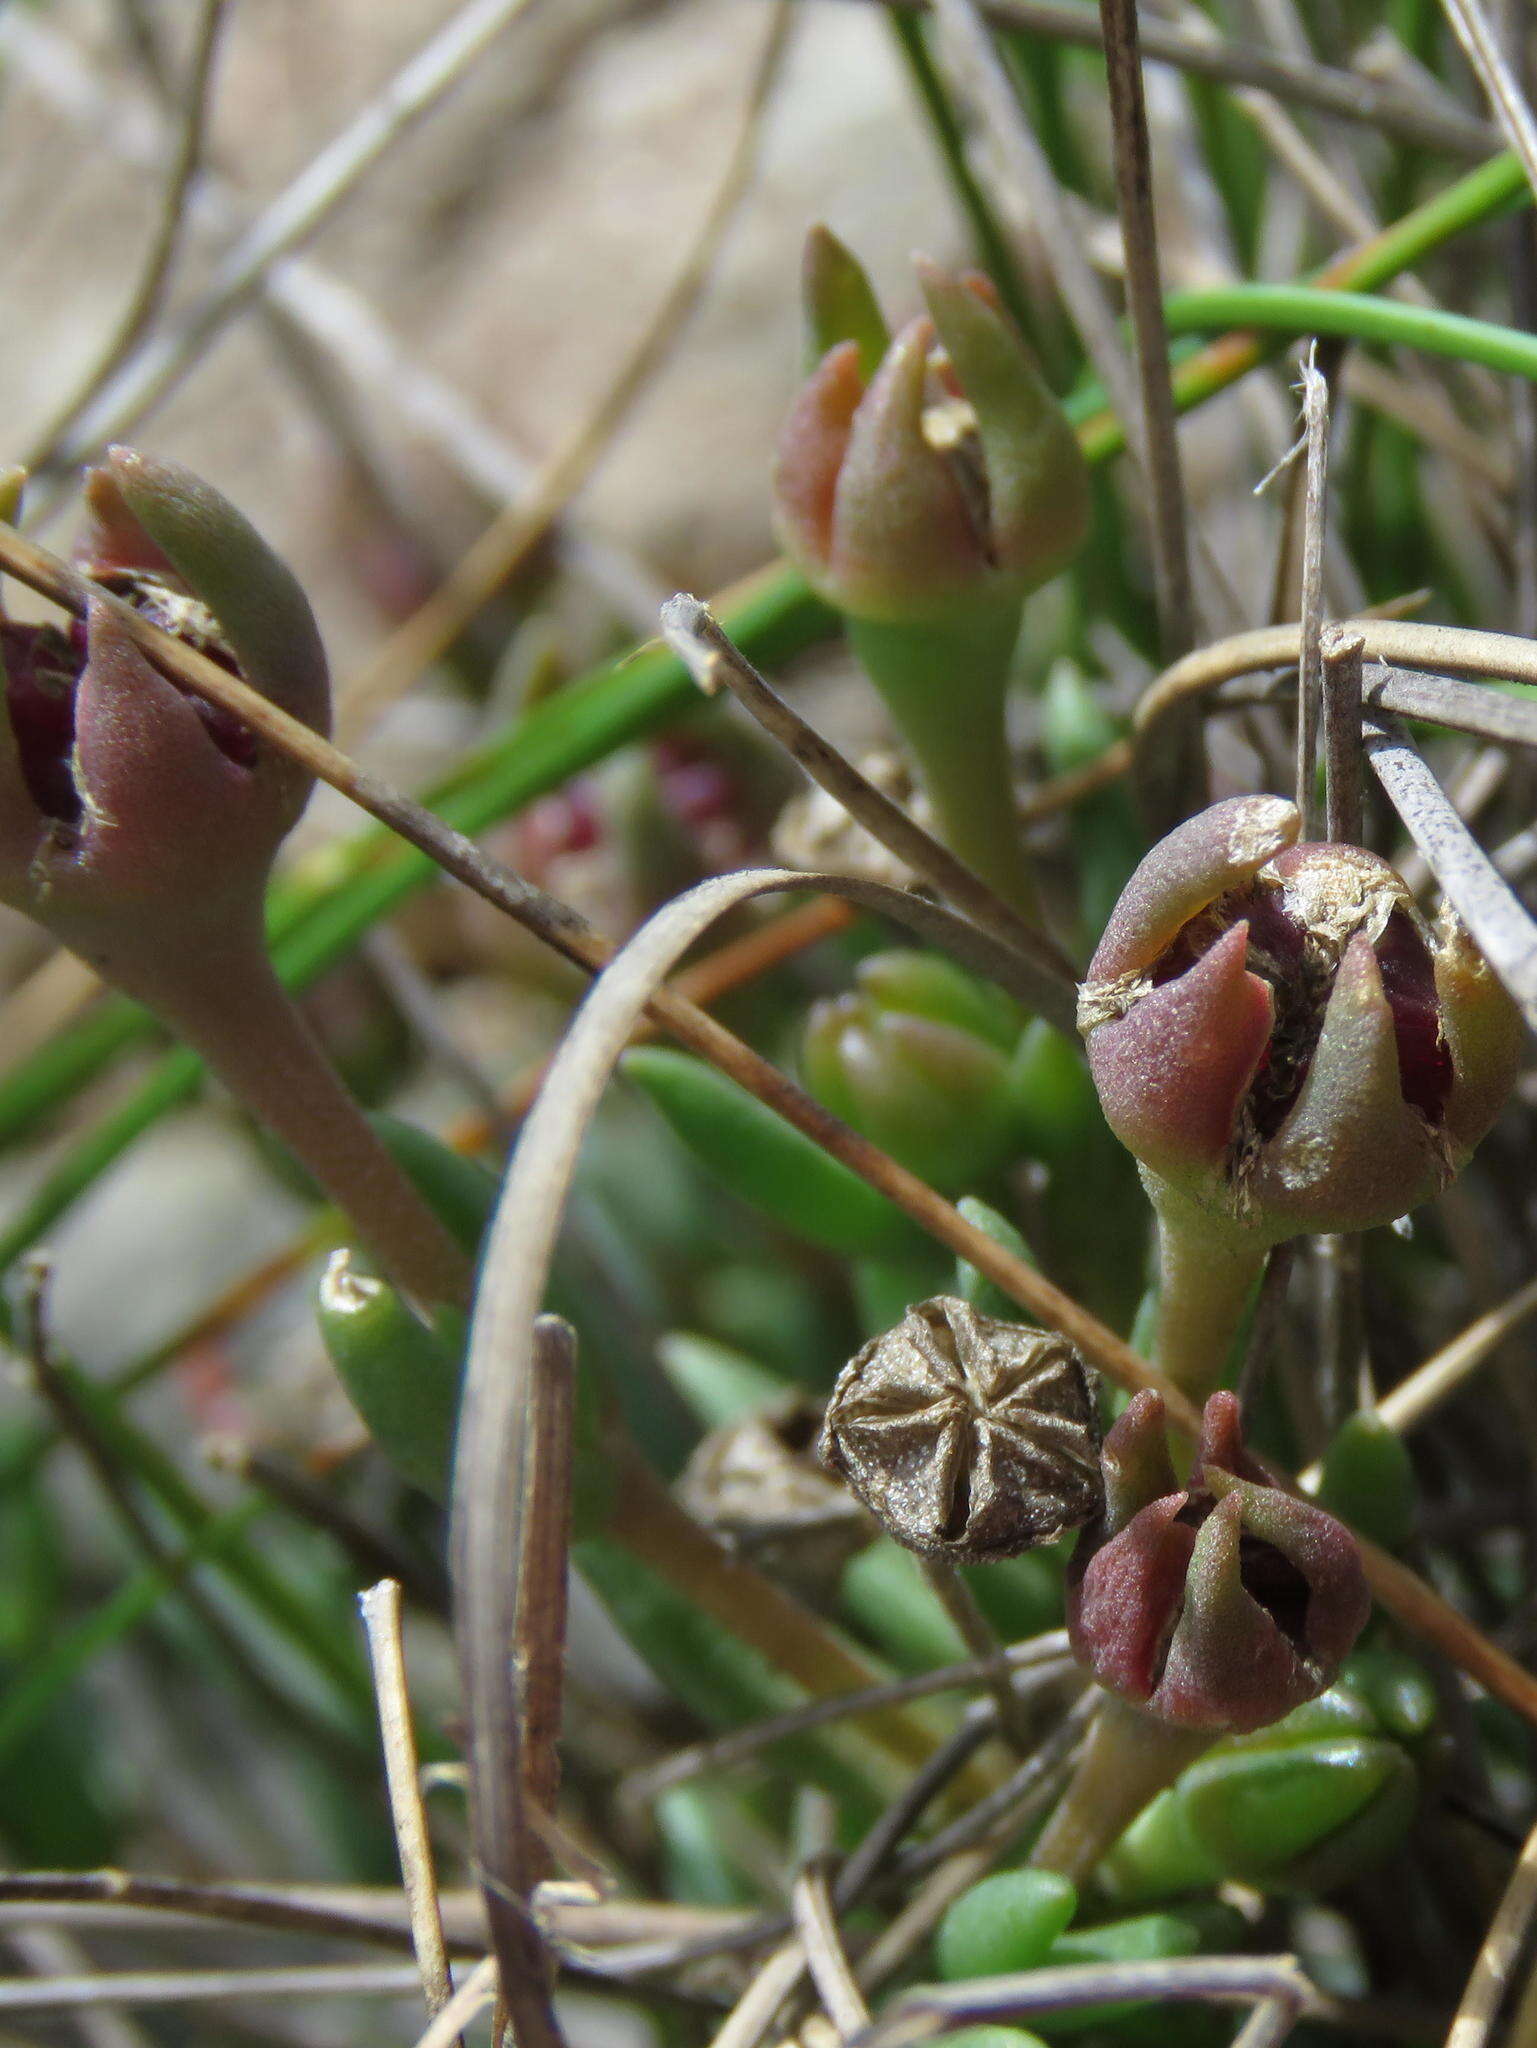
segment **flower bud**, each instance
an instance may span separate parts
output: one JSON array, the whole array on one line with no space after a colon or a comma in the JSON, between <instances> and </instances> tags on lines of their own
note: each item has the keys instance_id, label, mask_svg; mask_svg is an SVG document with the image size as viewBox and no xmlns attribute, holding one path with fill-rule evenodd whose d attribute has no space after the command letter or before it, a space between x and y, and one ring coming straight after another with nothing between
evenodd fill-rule
<instances>
[{"instance_id":1,"label":"flower bud","mask_svg":"<svg viewBox=\"0 0 1537 2048\"><path fill-rule=\"evenodd\" d=\"M1301 820L1291 803L1264 796L1228 799L1196 815L1161 841L1137 868L1110 918L1080 994L1079 1019L1107 1120L1147 1171L1156 1200L1165 1189L1272 1242L1302 1231L1354 1231L1390 1221L1445 1186L1492 1122L1513 1081L1521 1040L1520 1013L1448 908L1432 926L1392 867L1361 847L1296 842Z\"/></svg>"},{"instance_id":2,"label":"flower bud","mask_svg":"<svg viewBox=\"0 0 1537 2048\"><path fill-rule=\"evenodd\" d=\"M990 597L1016 601L1064 567L1083 540L1089 517L1088 473L1075 434L986 281L919 263L920 282L928 310L896 334L872 375L870 363L882 334L872 295L852 258L824 231L814 231L805 262L809 325L818 342L837 334L792 407L779 438L774 495L783 544L822 595L855 618L895 623L942 619Z\"/></svg>"},{"instance_id":3,"label":"flower bud","mask_svg":"<svg viewBox=\"0 0 1537 2048\"><path fill-rule=\"evenodd\" d=\"M7 716L0 726L0 897L47 924L75 950L137 994L133 964L147 933L163 941L259 920L262 891L272 858L307 799L311 777L222 710L184 692L149 663L106 602L92 601L85 620L67 629L0 622ZM77 555L84 570L105 587L320 731L328 722L327 667L309 604L290 573L238 512L212 488L179 466L116 448L85 479L89 521Z\"/></svg>"},{"instance_id":4,"label":"flower bud","mask_svg":"<svg viewBox=\"0 0 1537 2048\"><path fill-rule=\"evenodd\" d=\"M1065 1340L1048 1332L986 1317L956 1297L943 1296L915 1305L898 1326L865 1345L841 1372L829 1402L819 1450L892 1536L909 1549L971 1563L1011 1557L1083 1524L1099 1508L1098 1417L1084 1365Z\"/></svg>"},{"instance_id":5,"label":"flower bud","mask_svg":"<svg viewBox=\"0 0 1537 2048\"><path fill-rule=\"evenodd\" d=\"M804 1029L800 1062L810 1089L827 1107L944 1192L957 1192L984 1183L1017 1151L1018 1117L1012 1100L1010 1055L1021 1030L1019 1015L951 965L919 954L892 953L873 957L858 969L859 992L815 1004Z\"/></svg>"},{"instance_id":6,"label":"flower bud","mask_svg":"<svg viewBox=\"0 0 1537 2048\"><path fill-rule=\"evenodd\" d=\"M1135 1396L1104 1442L1105 1512L1081 1542L1069 1573L1068 1624L1075 1653L1101 1683L1169 1723L1188 1728L1239 1731L1264 1727L1325 1690L1369 1616L1370 1597L1354 1538L1333 1516L1274 1487L1243 1449L1237 1400L1225 1392L1207 1401L1199 1450L1188 1487L1177 1487L1166 1447L1162 1399L1147 1390Z\"/></svg>"}]
</instances>

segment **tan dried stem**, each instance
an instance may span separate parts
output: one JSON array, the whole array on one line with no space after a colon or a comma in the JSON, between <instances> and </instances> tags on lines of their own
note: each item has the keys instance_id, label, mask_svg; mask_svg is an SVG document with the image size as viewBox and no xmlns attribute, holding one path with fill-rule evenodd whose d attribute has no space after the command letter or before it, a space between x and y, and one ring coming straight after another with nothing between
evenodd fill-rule
<instances>
[{"instance_id":1,"label":"tan dried stem","mask_svg":"<svg viewBox=\"0 0 1537 2048\"><path fill-rule=\"evenodd\" d=\"M386 1579L359 1596L373 1673L390 1804L414 1948L429 2016L437 2016L450 2001L453 1991L427 1819L419 1781L419 1759L410 1710L401 1632L401 1588L395 1580Z\"/></svg>"}]
</instances>

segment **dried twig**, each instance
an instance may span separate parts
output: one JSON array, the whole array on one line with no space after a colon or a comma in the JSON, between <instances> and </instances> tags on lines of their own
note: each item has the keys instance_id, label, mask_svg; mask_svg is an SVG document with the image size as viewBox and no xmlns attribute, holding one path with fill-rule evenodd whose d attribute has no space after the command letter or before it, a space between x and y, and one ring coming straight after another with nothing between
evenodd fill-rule
<instances>
[{"instance_id":1,"label":"dried twig","mask_svg":"<svg viewBox=\"0 0 1537 2048\"><path fill-rule=\"evenodd\" d=\"M1112 141L1127 293L1140 398L1139 417L1150 491L1150 532L1161 644L1166 657L1187 650L1195 634L1186 528L1187 518L1164 318L1136 0L1100 0L1112 122Z\"/></svg>"},{"instance_id":2,"label":"dried twig","mask_svg":"<svg viewBox=\"0 0 1537 2048\"><path fill-rule=\"evenodd\" d=\"M1517 1968L1523 1957L1530 1958L1532 1932L1537 1916L1537 1831L1535 1827L1526 1839L1505 1892L1490 1923L1446 2041L1446 2048L1485 2048L1502 2007L1515 1981ZM1510 2048L1524 2048L1524 2038L1512 2030Z\"/></svg>"},{"instance_id":3,"label":"dried twig","mask_svg":"<svg viewBox=\"0 0 1537 2048\"><path fill-rule=\"evenodd\" d=\"M1072 1667L1064 1631L1054 1631L983 1658L977 1658L851 1692L810 1701L806 1705L687 1748L629 1775L620 1794L626 1804L644 1803L674 1785L710 1771L729 1769L783 1739L870 1711L951 1690L973 1689L1001 1676L1012 1680L1022 1690L1032 1690Z\"/></svg>"},{"instance_id":4,"label":"dried twig","mask_svg":"<svg viewBox=\"0 0 1537 2048\"><path fill-rule=\"evenodd\" d=\"M450 2001L453 1991L425 1809L420 1789L418 1753L412 1724L401 1635L401 1596L399 1583L386 1578L360 1596L374 1680L391 1811L417 1963L429 2014L436 2017Z\"/></svg>"},{"instance_id":5,"label":"dried twig","mask_svg":"<svg viewBox=\"0 0 1537 2048\"><path fill-rule=\"evenodd\" d=\"M859 2033L870 2024L870 2013L849 1963L829 1887L827 1872L822 1862L812 1862L799 1872L792 1887L792 1914L809 1973L829 2019L842 2040Z\"/></svg>"},{"instance_id":6,"label":"dried twig","mask_svg":"<svg viewBox=\"0 0 1537 2048\"><path fill-rule=\"evenodd\" d=\"M1321 640L1323 605L1323 563L1327 508L1326 490L1329 426L1328 386L1317 367L1312 347L1301 368L1305 430L1306 483L1303 538L1299 681L1297 707L1295 800L1303 819L1303 837L1316 838L1316 759L1321 687Z\"/></svg>"},{"instance_id":7,"label":"dried twig","mask_svg":"<svg viewBox=\"0 0 1537 2048\"><path fill-rule=\"evenodd\" d=\"M662 608L663 635L707 695L725 687L847 813L909 868L924 877L975 923L1018 952L1039 982L1032 1007L1071 1034L1076 978L1064 954L864 775L796 713L739 651L703 603L681 592Z\"/></svg>"},{"instance_id":8,"label":"dried twig","mask_svg":"<svg viewBox=\"0 0 1537 2048\"><path fill-rule=\"evenodd\" d=\"M1325 755L1325 809L1324 836L1335 843L1360 844L1363 828L1361 715L1362 711L1362 643L1358 632L1331 626L1322 635L1321 676Z\"/></svg>"},{"instance_id":9,"label":"dried twig","mask_svg":"<svg viewBox=\"0 0 1537 2048\"><path fill-rule=\"evenodd\" d=\"M999 2023L1037 2013L1071 2011L1120 1999L1178 2002L1227 2002L1276 2001L1295 2019L1318 2003L1317 1995L1293 1956L1195 1957L1165 1962L1073 1965L908 1991L854 2044L852 2048L909 2048L963 2025Z\"/></svg>"},{"instance_id":10,"label":"dried twig","mask_svg":"<svg viewBox=\"0 0 1537 2048\"><path fill-rule=\"evenodd\" d=\"M1494 30L1479 0L1441 0L1444 11L1485 92L1506 141L1521 164L1534 191L1537 195L1537 120Z\"/></svg>"},{"instance_id":11,"label":"dried twig","mask_svg":"<svg viewBox=\"0 0 1537 2048\"><path fill-rule=\"evenodd\" d=\"M547 1612L530 1617L529 1600L543 1590L552 1499L537 1472L539 1420L551 1417L539 1394L562 1365L569 1375L574 1334L556 1318L534 1316L519 1354L506 1360L507 1385L492 1417L472 1410L463 1418L456 1461L452 1563L476 1862L498 1967L498 1994L520 2048L559 2048L564 2038L551 2000L548 1955L529 1903L544 1860L542 1845L530 1819L526 1709L534 1665L561 1651L560 1637L550 1638ZM476 1328L484 1329L485 1286L476 1311ZM484 1431L477 1442L465 1442L470 1431Z\"/></svg>"}]
</instances>

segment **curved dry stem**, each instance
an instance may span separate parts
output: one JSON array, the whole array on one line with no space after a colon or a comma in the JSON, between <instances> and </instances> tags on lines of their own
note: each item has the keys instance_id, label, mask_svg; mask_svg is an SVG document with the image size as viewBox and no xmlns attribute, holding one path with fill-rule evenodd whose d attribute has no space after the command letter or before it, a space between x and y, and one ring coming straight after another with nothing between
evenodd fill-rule
<instances>
[{"instance_id":1,"label":"curved dry stem","mask_svg":"<svg viewBox=\"0 0 1537 2048\"><path fill-rule=\"evenodd\" d=\"M1537 683L1537 642L1511 635L1410 620L1360 617L1337 622L1336 629L1360 640L1363 659L1461 675ZM1237 677L1297 665L1302 651L1302 629L1297 622L1245 631L1200 648L1164 670L1144 691L1135 713L1134 732L1139 750L1158 723L1189 701Z\"/></svg>"}]
</instances>

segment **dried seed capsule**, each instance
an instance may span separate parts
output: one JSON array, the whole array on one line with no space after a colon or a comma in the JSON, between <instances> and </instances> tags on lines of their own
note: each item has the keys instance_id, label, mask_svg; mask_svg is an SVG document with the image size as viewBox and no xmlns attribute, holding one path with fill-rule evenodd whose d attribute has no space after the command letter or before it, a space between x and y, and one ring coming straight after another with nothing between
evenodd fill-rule
<instances>
[{"instance_id":1,"label":"dried seed capsule","mask_svg":"<svg viewBox=\"0 0 1537 2048\"><path fill-rule=\"evenodd\" d=\"M878 1534L866 1512L811 1457L821 1418L817 1405L794 1396L766 1410L739 1418L707 1434L694 1451L678 1483L678 1497L693 1516L730 1546L750 1556L762 1569L816 1601L829 1597L849 1560Z\"/></svg>"},{"instance_id":2,"label":"dried seed capsule","mask_svg":"<svg viewBox=\"0 0 1537 2048\"><path fill-rule=\"evenodd\" d=\"M1097 1411L1086 1368L1068 1343L1056 1334L983 1316L957 1297L941 1296L912 1307L899 1325L864 1346L840 1374L827 1410L819 1451L899 1542L916 1551L977 1563L1012 1556L1083 1524L1098 1512L1102 1501Z\"/></svg>"}]
</instances>

